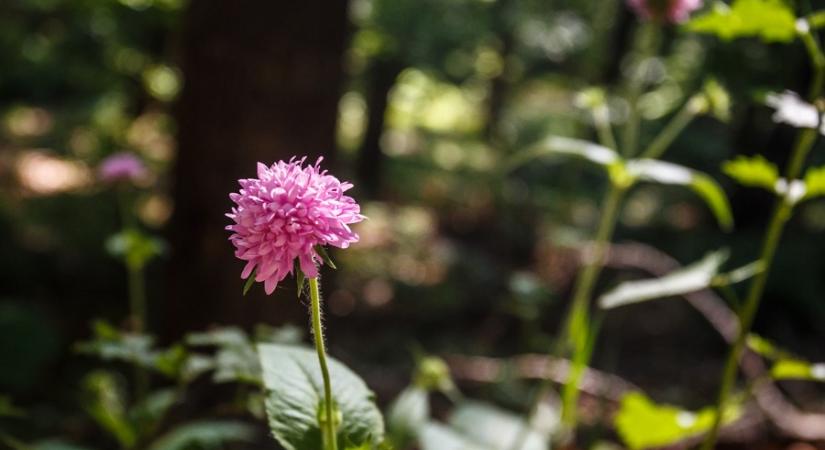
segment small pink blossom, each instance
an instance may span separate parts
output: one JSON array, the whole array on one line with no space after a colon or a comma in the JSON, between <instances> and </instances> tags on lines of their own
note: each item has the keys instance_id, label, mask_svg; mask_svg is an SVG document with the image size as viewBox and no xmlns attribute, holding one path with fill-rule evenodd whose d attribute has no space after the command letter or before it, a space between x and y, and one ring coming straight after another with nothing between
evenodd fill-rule
<instances>
[{"instance_id":1,"label":"small pink blossom","mask_svg":"<svg viewBox=\"0 0 825 450\"><path fill-rule=\"evenodd\" d=\"M365 217L360 214L360 207L354 199L344 194L353 184L341 181L320 168L321 158L313 165L302 166L307 158L298 159L292 158L288 162L280 161L269 167L259 162L257 168L257 178L239 179L240 192L230 194L230 198L236 205L227 216L235 222L225 228L233 233L229 239L236 248L235 256L247 262L241 274L241 278L247 278L256 270L255 281L264 283L266 293L271 294L279 282L292 273L297 258L301 271L308 277L316 277L318 273L317 263L323 262L314 247L328 245L346 249L350 244L358 241L359 237L348 225L362 221Z\"/></svg>"},{"instance_id":2,"label":"small pink blossom","mask_svg":"<svg viewBox=\"0 0 825 450\"><path fill-rule=\"evenodd\" d=\"M130 152L120 152L111 155L103 160L98 167L98 176L103 182L110 183L114 183L123 181L136 182L146 177L148 173L146 166L138 156Z\"/></svg>"},{"instance_id":3,"label":"small pink blossom","mask_svg":"<svg viewBox=\"0 0 825 450\"><path fill-rule=\"evenodd\" d=\"M704 0L627 0L628 6L638 15L642 18L648 20L666 21L672 23L681 23L685 21L689 18L691 12L701 7Z\"/></svg>"}]
</instances>

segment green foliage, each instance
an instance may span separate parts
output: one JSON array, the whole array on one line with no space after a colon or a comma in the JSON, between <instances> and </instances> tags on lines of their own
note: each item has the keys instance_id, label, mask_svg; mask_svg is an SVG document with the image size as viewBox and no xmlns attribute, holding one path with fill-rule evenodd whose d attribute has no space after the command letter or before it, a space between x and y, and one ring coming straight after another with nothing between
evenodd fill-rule
<instances>
[{"instance_id":1,"label":"green foliage","mask_svg":"<svg viewBox=\"0 0 825 450\"><path fill-rule=\"evenodd\" d=\"M148 335L123 332L104 321L98 320L93 323L94 336L92 340L78 343L74 346L77 352L95 356L107 361L119 361L150 369L171 378L177 377L184 365L188 354L183 347L178 345L159 350L154 348L154 338Z\"/></svg>"},{"instance_id":2,"label":"green foliage","mask_svg":"<svg viewBox=\"0 0 825 450\"><path fill-rule=\"evenodd\" d=\"M127 266L132 269L142 269L150 261L154 258L162 254L165 250L165 245L163 241L158 238L147 235L136 229L126 229L109 237L106 241L105 245L108 252L113 256L122 259Z\"/></svg>"},{"instance_id":3,"label":"green foliage","mask_svg":"<svg viewBox=\"0 0 825 450\"><path fill-rule=\"evenodd\" d=\"M2 395L0 393L0 418L5 417L20 417L25 414L23 410L15 406L12 401L8 396Z\"/></svg>"},{"instance_id":4,"label":"green foliage","mask_svg":"<svg viewBox=\"0 0 825 450\"><path fill-rule=\"evenodd\" d=\"M754 334L750 334L746 342L749 348L767 359L772 360L773 364L770 371L771 377L776 380L791 379L825 382L825 363L812 363L801 358L781 348L774 343L764 338Z\"/></svg>"},{"instance_id":5,"label":"green foliage","mask_svg":"<svg viewBox=\"0 0 825 450\"><path fill-rule=\"evenodd\" d=\"M213 420L193 422L176 427L158 439L149 446L147 450L188 450L194 448L209 450L222 448L227 442L252 442L255 436L255 431L253 427L242 422Z\"/></svg>"},{"instance_id":6,"label":"green foliage","mask_svg":"<svg viewBox=\"0 0 825 450\"><path fill-rule=\"evenodd\" d=\"M626 167L628 172L634 179L662 184L686 186L691 189L704 200L715 216L721 228L727 231L731 230L733 226L733 219L729 202L725 193L715 180L706 174L675 164L651 159L628 160Z\"/></svg>"},{"instance_id":7,"label":"green foliage","mask_svg":"<svg viewBox=\"0 0 825 450\"><path fill-rule=\"evenodd\" d=\"M743 186L764 188L770 191L775 191L778 180L780 179L777 167L760 155L757 155L752 157L740 156L733 160L725 162L722 167L723 172Z\"/></svg>"},{"instance_id":8,"label":"green foliage","mask_svg":"<svg viewBox=\"0 0 825 450\"><path fill-rule=\"evenodd\" d=\"M782 0L735 0L730 7L719 1L714 3L711 11L693 18L687 25L688 29L695 32L713 34L722 39L727 40L744 37L758 37L767 42L781 42L786 43L792 41L796 35L795 15L786 2Z\"/></svg>"},{"instance_id":9,"label":"green foliage","mask_svg":"<svg viewBox=\"0 0 825 450\"><path fill-rule=\"evenodd\" d=\"M98 371L88 374L83 381L83 404L86 411L100 427L114 437L123 448L131 448L136 442L138 438L137 432L128 416L128 403L123 384L116 375L105 371Z\"/></svg>"},{"instance_id":10,"label":"green foliage","mask_svg":"<svg viewBox=\"0 0 825 450\"><path fill-rule=\"evenodd\" d=\"M623 282L604 294L599 299L600 308L606 309L661 298L687 294L710 287L715 277L719 272L722 265L728 258L728 252L719 250L707 254L702 260L658 278L643 280Z\"/></svg>"},{"instance_id":11,"label":"green foliage","mask_svg":"<svg viewBox=\"0 0 825 450\"><path fill-rule=\"evenodd\" d=\"M549 427L547 423L529 426L518 416L482 402L468 401L459 405L450 417L448 426L432 421L425 425L420 434L419 443L422 450L510 450L521 434L526 432L521 450L543 450L549 447Z\"/></svg>"},{"instance_id":12,"label":"green foliage","mask_svg":"<svg viewBox=\"0 0 825 450\"><path fill-rule=\"evenodd\" d=\"M825 364L821 363L813 364L809 362L798 359L782 359L775 362L770 371L772 378L778 380L786 379L807 380L812 381L825 382Z\"/></svg>"},{"instance_id":13,"label":"green foliage","mask_svg":"<svg viewBox=\"0 0 825 450\"><path fill-rule=\"evenodd\" d=\"M687 411L673 406L656 404L642 393L632 392L625 395L622 399L619 411L615 418L615 425L618 433L622 440L631 450L667 446L708 430L714 419L715 413L712 408L706 408L698 412ZM739 408L736 407L725 413L724 421L733 421L739 414Z\"/></svg>"},{"instance_id":14,"label":"green foliage","mask_svg":"<svg viewBox=\"0 0 825 450\"><path fill-rule=\"evenodd\" d=\"M825 195L825 166L813 168L808 169L804 176L805 190L805 198L811 198Z\"/></svg>"},{"instance_id":15,"label":"green foliage","mask_svg":"<svg viewBox=\"0 0 825 450\"><path fill-rule=\"evenodd\" d=\"M389 407L387 414L387 429L389 440L395 448L402 449L406 448L414 441L428 421L430 414L429 394L427 390L411 385L401 392Z\"/></svg>"},{"instance_id":16,"label":"green foliage","mask_svg":"<svg viewBox=\"0 0 825 450\"><path fill-rule=\"evenodd\" d=\"M257 347L263 374L263 381L266 391L266 407L271 431L280 444L290 450L316 450L321 447L322 435L318 420L319 407L323 404L323 383L317 357L314 351L300 347L272 344L262 344ZM332 381L333 399L341 414L341 422L338 428L339 447L343 448L348 444L360 445L365 442L378 443L383 440L384 426L382 417L374 402L374 395L358 376L338 361L330 358L328 362Z\"/></svg>"}]
</instances>

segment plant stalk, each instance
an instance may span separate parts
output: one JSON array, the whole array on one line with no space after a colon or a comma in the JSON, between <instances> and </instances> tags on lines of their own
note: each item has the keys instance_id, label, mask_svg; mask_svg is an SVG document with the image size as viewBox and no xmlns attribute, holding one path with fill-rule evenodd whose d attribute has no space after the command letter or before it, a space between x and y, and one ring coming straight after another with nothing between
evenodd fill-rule
<instances>
[{"instance_id":1,"label":"plant stalk","mask_svg":"<svg viewBox=\"0 0 825 450\"><path fill-rule=\"evenodd\" d=\"M337 436L332 393L330 377L326 359L326 354L321 317L320 298L319 285L317 277L309 278L311 305L311 311L312 327L316 351L318 356L324 387L324 396L323 403L325 418L320 424L323 428L321 433L324 437L324 448L327 450L337 450Z\"/></svg>"},{"instance_id":2,"label":"plant stalk","mask_svg":"<svg viewBox=\"0 0 825 450\"><path fill-rule=\"evenodd\" d=\"M723 413L727 405L727 400L735 384L738 362L741 357L765 288L770 269L785 226L791 216L794 205L784 198L779 198L775 207L763 242L759 260L763 268L752 280L739 319L739 328L736 340L730 350L723 369L716 406L714 421L701 447L702 450L711 450L716 444L723 419ZM809 29L800 30L800 37L809 53L814 69L809 95L811 101L816 100L822 92L823 84L825 80L825 56ZM804 163L818 136L818 129L804 129L800 133L791 154L791 159L786 170L785 177L789 184L800 176Z\"/></svg>"}]
</instances>

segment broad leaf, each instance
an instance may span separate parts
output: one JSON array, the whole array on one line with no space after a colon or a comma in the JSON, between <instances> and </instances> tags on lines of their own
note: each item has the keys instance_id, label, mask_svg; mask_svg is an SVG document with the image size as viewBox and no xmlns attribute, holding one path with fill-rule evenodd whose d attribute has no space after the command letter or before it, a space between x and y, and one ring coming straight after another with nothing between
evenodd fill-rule
<instances>
[{"instance_id":1,"label":"broad leaf","mask_svg":"<svg viewBox=\"0 0 825 450\"><path fill-rule=\"evenodd\" d=\"M107 238L105 245L107 251L113 256L122 259L127 266L133 269L142 269L149 261L165 252L165 243L161 239L145 234L137 229L126 229Z\"/></svg>"},{"instance_id":2,"label":"broad leaf","mask_svg":"<svg viewBox=\"0 0 825 450\"><path fill-rule=\"evenodd\" d=\"M555 156L571 156L581 158L603 167L607 167L614 163L618 162L620 159L616 152L608 148L588 141L558 136L551 136L546 138L534 146L518 155L507 165L507 169L511 170L531 160L542 157Z\"/></svg>"},{"instance_id":3,"label":"broad leaf","mask_svg":"<svg viewBox=\"0 0 825 450\"><path fill-rule=\"evenodd\" d=\"M421 450L511 450L518 439L523 438L521 450L546 450L549 445L549 433L537 431L534 427L527 427L525 423L520 417L492 406L478 402L465 402L458 407L449 420L450 427L436 422L430 422L425 425L420 434L419 441Z\"/></svg>"},{"instance_id":4,"label":"broad leaf","mask_svg":"<svg viewBox=\"0 0 825 450\"><path fill-rule=\"evenodd\" d=\"M520 436L526 432L521 450L543 450L549 447L549 431L557 425L556 416L550 417L538 415L539 418L547 418L546 422L553 423L534 423L529 425L519 416L484 403L468 401L459 405L450 418L449 423L454 429L491 448L504 450L509 449Z\"/></svg>"},{"instance_id":5,"label":"broad leaf","mask_svg":"<svg viewBox=\"0 0 825 450\"><path fill-rule=\"evenodd\" d=\"M637 159L626 162L626 171L635 179L663 184L687 186L703 199L715 216L721 228L728 230L732 229L733 219L729 203L726 195L719 185L708 175L676 164L652 159Z\"/></svg>"},{"instance_id":6,"label":"broad leaf","mask_svg":"<svg viewBox=\"0 0 825 450\"><path fill-rule=\"evenodd\" d=\"M743 186L763 188L773 192L780 177L776 166L760 155L757 155L752 157L740 156L733 160L725 162L722 167L723 172Z\"/></svg>"},{"instance_id":7,"label":"broad leaf","mask_svg":"<svg viewBox=\"0 0 825 450\"><path fill-rule=\"evenodd\" d=\"M417 386L411 386L403 390L390 406L387 415L387 426L389 437L395 448L403 449L408 447L410 443L414 441L429 420L430 410L428 391Z\"/></svg>"},{"instance_id":8,"label":"broad leaf","mask_svg":"<svg viewBox=\"0 0 825 450\"><path fill-rule=\"evenodd\" d=\"M226 421L199 421L178 426L162 436L151 445L147 450L186 450L194 448L205 449L220 449L228 442L252 442L255 437L255 429L251 426L242 422Z\"/></svg>"},{"instance_id":9,"label":"broad leaf","mask_svg":"<svg viewBox=\"0 0 825 450\"><path fill-rule=\"evenodd\" d=\"M600 308L609 309L624 305L666 297L682 295L711 287L714 277L718 274L722 264L727 260L728 254L724 251L715 251L707 254L702 260L658 278L623 282L604 294L599 299Z\"/></svg>"},{"instance_id":10,"label":"broad leaf","mask_svg":"<svg viewBox=\"0 0 825 450\"><path fill-rule=\"evenodd\" d=\"M825 363L818 363L814 364L809 362L798 359L783 359L775 362L771 369L771 377L778 380L786 379L807 380L813 381L825 382Z\"/></svg>"},{"instance_id":11,"label":"broad leaf","mask_svg":"<svg viewBox=\"0 0 825 450\"><path fill-rule=\"evenodd\" d=\"M642 393L634 392L625 395L622 399L619 411L615 418L615 425L618 433L622 440L631 450L667 446L687 438L701 433L710 428L715 416L715 411L711 408L706 408L698 412L692 412L668 405L659 405L655 403ZM728 422L736 418L739 414L739 406L734 406L723 415L724 422Z\"/></svg>"},{"instance_id":12,"label":"broad leaf","mask_svg":"<svg viewBox=\"0 0 825 450\"><path fill-rule=\"evenodd\" d=\"M730 7L721 2L715 2L711 11L693 18L687 25L688 29L695 32L714 34L720 38L726 40L744 37L758 37L767 42L790 42L796 37L796 19L794 13L784 0L735 0Z\"/></svg>"},{"instance_id":13,"label":"broad leaf","mask_svg":"<svg viewBox=\"0 0 825 450\"><path fill-rule=\"evenodd\" d=\"M804 177L805 189L806 190L805 197L810 198L825 195L825 166L808 169Z\"/></svg>"},{"instance_id":14,"label":"broad leaf","mask_svg":"<svg viewBox=\"0 0 825 450\"><path fill-rule=\"evenodd\" d=\"M322 435L318 423L318 412L323 400L323 384L318 360L315 351L300 347L271 344L262 344L257 347L263 374L263 380L266 391L266 407L271 431L280 444L289 450L318 450L322 444ZM328 362L332 381L333 399L341 414L341 422L338 427L339 448L361 444L365 442L379 443L383 438L384 432L383 419L374 402L374 395L360 378L340 362L329 357Z\"/></svg>"}]
</instances>

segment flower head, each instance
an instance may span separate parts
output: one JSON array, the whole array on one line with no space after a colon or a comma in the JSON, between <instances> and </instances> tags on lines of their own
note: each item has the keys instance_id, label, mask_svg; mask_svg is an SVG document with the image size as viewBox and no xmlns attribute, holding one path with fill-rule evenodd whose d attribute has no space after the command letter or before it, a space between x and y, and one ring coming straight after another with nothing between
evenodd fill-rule
<instances>
[{"instance_id":1,"label":"flower head","mask_svg":"<svg viewBox=\"0 0 825 450\"><path fill-rule=\"evenodd\" d=\"M230 194L230 198L236 205L227 216L235 222L225 228L233 233L229 239L236 248L235 256L247 262L240 277L247 278L256 270L255 281L264 282L266 294L271 294L279 282L292 273L296 258L302 272L309 277L318 276L317 262L322 264L323 260L314 247L328 245L344 249L359 239L358 235L350 229L349 225L363 220L359 206L354 199L344 194L353 184L341 181L320 168L321 158L313 165L304 166L305 158L298 160L292 158L288 162L280 161L269 167L259 162L257 168L257 178L239 179L240 192Z\"/></svg>"},{"instance_id":2,"label":"flower head","mask_svg":"<svg viewBox=\"0 0 825 450\"><path fill-rule=\"evenodd\" d=\"M133 153L129 152L120 152L111 155L103 160L98 168L98 175L101 180L107 183L114 183L123 181L134 182L146 177L148 171L145 165L139 157Z\"/></svg>"},{"instance_id":3,"label":"flower head","mask_svg":"<svg viewBox=\"0 0 825 450\"><path fill-rule=\"evenodd\" d=\"M796 127L805 128L817 128L820 124L820 114L816 107L802 99L795 92L789 91L785 91L782 93L771 93L766 96L765 103L775 109L775 113L772 117L773 121L779 123L785 123Z\"/></svg>"},{"instance_id":4,"label":"flower head","mask_svg":"<svg viewBox=\"0 0 825 450\"><path fill-rule=\"evenodd\" d=\"M672 23L681 23L687 20L691 12L701 7L704 0L626 0L629 7L638 15L644 19L649 20L664 21Z\"/></svg>"}]
</instances>

